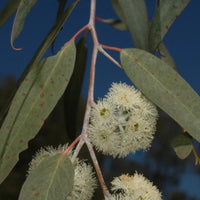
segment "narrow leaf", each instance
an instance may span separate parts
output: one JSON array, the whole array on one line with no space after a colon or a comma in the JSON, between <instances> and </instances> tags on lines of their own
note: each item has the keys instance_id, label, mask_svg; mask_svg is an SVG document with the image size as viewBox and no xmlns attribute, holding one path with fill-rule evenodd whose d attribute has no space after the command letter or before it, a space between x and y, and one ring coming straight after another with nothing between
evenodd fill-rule
<instances>
[{"instance_id":1,"label":"narrow leaf","mask_svg":"<svg viewBox=\"0 0 200 200\"><path fill-rule=\"evenodd\" d=\"M125 17L121 7L119 3L119 0L111 0L111 5L112 3L113 9L114 9L116 13L119 17L121 20L122 21L125 23L126 23Z\"/></svg>"},{"instance_id":2,"label":"narrow leaf","mask_svg":"<svg viewBox=\"0 0 200 200\"><path fill-rule=\"evenodd\" d=\"M177 66L176 68L176 64L174 60L167 49L163 42L161 42L159 46L159 51L161 58L164 62L170 66L175 70L178 71Z\"/></svg>"},{"instance_id":3,"label":"narrow leaf","mask_svg":"<svg viewBox=\"0 0 200 200\"><path fill-rule=\"evenodd\" d=\"M120 20L112 19L108 19L104 20L104 22L121 31L129 30L128 29L128 28L126 24Z\"/></svg>"},{"instance_id":4,"label":"narrow leaf","mask_svg":"<svg viewBox=\"0 0 200 200\"><path fill-rule=\"evenodd\" d=\"M0 27L2 27L8 20L16 11L19 5L20 1L21 0L9 0L7 3L0 12Z\"/></svg>"},{"instance_id":5,"label":"narrow leaf","mask_svg":"<svg viewBox=\"0 0 200 200\"><path fill-rule=\"evenodd\" d=\"M76 134L79 130L81 125L77 123L77 118L79 110L79 105L81 94L82 86L84 77L84 73L86 68L87 54L87 48L85 45L85 39L84 37L78 42L77 47L77 53L75 65L73 73L67 88L64 94L64 106L66 122L66 127L68 135L71 140L73 140L76 138Z\"/></svg>"},{"instance_id":6,"label":"narrow leaf","mask_svg":"<svg viewBox=\"0 0 200 200\"><path fill-rule=\"evenodd\" d=\"M28 141L34 137L42 126L45 120L55 106L59 99L62 95L68 83L72 73L75 61L75 54L76 52L74 42L72 42L64 46L56 55L43 60L35 67L28 74L19 88L14 98L11 106L7 116L4 122L0 131L0 182L4 181L3 180L14 166L18 160L18 154L22 151L27 148Z\"/></svg>"},{"instance_id":7,"label":"narrow leaf","mask_svg":"<svg viewBox=\"0 0 200 200\"><path fill-rule=\"evenodd\" d=\"M135 47L143 49L148 50L148 43L149 27L149 23L147 14L146 5L144 0L119 0L119 4L122 10L125 22L129 30L133 40L134 44Z\"/></svg>"},{"instance_id":8,"label":"narrow leaf","mask_svg":"<svg viewBox=\"0 0 200 200\"><path fill-rule=\"evenodd\" d=\"M64 24L75 7L79 0L76 1L70 5L60 18L51 29L47 35L44 40L41 44L33 57L23 73L19 80L18 80L16 88L18 88L30 70L37 65L40 60L54 40L58 34L60 30ZM14 97L15 91L10 99L8 100L8 102L3 111L1 111L0 118L1 119L5 114L9 108L11 103L12 97Z\"/></svg>"},{"instance_id":9,"label":"narrow leaf","mask_svg":"<svg viewBox=\"0 0 200 200\"><path fill-rule=\"evenodd\" d=\"M74 172L72 164L70 160L67 156L55 155L47 158L42 161L35 169L31 171L22 187L19 198L19 200L54 200L58 199L61 200L65 200L66 196L72 191L74 175Z\"/></svg>"},{"instance_id":10,"label":"narrow leaf","mask_svg":"<svg viewBox=\"0 0 200 200\"><path fill-rule=\"evenodd\" d=\"M18 8L17 11L14 21L12 30L11 35L11 44L14 49L13 44L14 40L15 40L22 30L23 29L25 20L28 14L32 8L38 0L21 0Z\"/></svg>"},{"instance_id":11,"label":"narrow leaf","mask_svg":"<svg viewBox=\"0 0 200 200\"><path fill-rule=\"evenodd\" d=\"M184 9L190 1L191 0L178 0L180 1L174 0L162 0L161 2L160 0L154 16L153 20L151 24L149 39L149 43L151 52L154 52L158 46L160 42L161 42L171 26L176 19Z\"/></svg>"},{"instance_id":12,"label":"narrow leaf","mask_svg":"<svg viewBox=\"0 0 200 200\"><path fill-rule=\"evenodd\" d=\"M178 123L193 137L200 142L200 98L196 93L184 79L171 67L161 60L155 56L143 50L135 49L123 49L120 56L122 64L125 71L128 76L131 80L144 94L148 98L157 105L164 111L167 113Z\"/></svg>"},{"instance_id":13,"label":"narrow leaf","mask_svg":"<svg viewBox=\"0 0 200 200\"><path fill-rule=\"evenodd\" d=\"M179 158L181 159L185 159L190 154L192 150L192 140L191 136L190 136L186 133L184 133L180 135L175 138L172 143L172 148L173 146L174 150Z\"/></svg>"}]
</instances>

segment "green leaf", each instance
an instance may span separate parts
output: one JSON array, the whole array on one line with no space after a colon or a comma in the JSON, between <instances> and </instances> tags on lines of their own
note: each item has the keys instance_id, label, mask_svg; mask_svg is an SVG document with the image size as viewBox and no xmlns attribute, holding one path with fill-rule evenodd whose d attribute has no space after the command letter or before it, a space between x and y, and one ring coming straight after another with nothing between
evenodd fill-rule
<instances>
[{"instance_id":1,"label":"green leaf","mask_svg":"<svg viewBox=\"0 0 200 200\"><path fill-rule=\"evenodd\" d=\"M11 35L11 44L14 49L13 44L14 40L15 40L22 30L23 29L25 20L28 14L32 8L38 0L21 0L18 8L17 11L14 21L12 30Z\"/></svg>"},{"instance_id":2,"label":"green leaf","mask_svg":"<svg viewBox=\"0 0 200 200\"><path fill-rule=\"evenodd\" d=\"M18 160L18 154L22 151L27 148L28 141L34 137L42 126L45 120L48 116L62 95L70 79L73 69L75 61L75 56L76 52L74 42L66 44L56 55L43 60L35 67L28 74L19 88L14 98L11 106L7 116L4 122L0 131L0 182L4 181L3 180L14 166Z\"/></svg>"},{"instance_id":3,"label":"green leaf","mask_svg":"<svg viewBox=\"0 0 200 200\"><path fill-rule=\"evenodd\" d=\"M65 200L66 196L72 191L74 175L74 172L72 164L70 160L67 156L58 155L54 155L47 158L42 161L35 169L31 171L26 180L23 186L19 196L19 200L57 200L55 199L61 200Z\"/></svg>"},{"instance_id":4,"label":"green leaf","mask_svg":"<svg viewBox=\"0 0 200 200\"><path fill-rule=\"evenodd\" d=\"M177 155L180 159L184 159L191 153L193 144L192 145L192 140L191 136L190 136L186 133L184 133L180 135L175 138L172 142L172 146Z\"/></svg>"},{"instance_id":5,"label":"green leaf","mask_svg":"<svg viewBox=\"0 0 200 200\"><path fill-rule=\"evenodd\" d=\"M123 31L128 30L128 29L127 25L120 20L112 19L108 19L104 20L104 22L121 31Z\"/></svg>"},{"instance_id":6,"label":"green leaf","mask_svg":"<svg viewBox=\"0 0 200 200\"><path fill-rule=\"evenodd\" d=\"M182 77L171 67L161 60L155 56L143 50L137 49L123 49L120 55L123 68L130 79L144 94L148 98L163 110L167 113L189 133L193 137L200 142L200 99L198 95Z\"/></svg>"},{"instance_id":7,"label":"green leaf","mask_svg":"<svg viewBox=\"0 0 200 200\"><path fill-rule=\"evenodd\" d=\"M8 20L16 11L19 5L20 1L21 0L9 0L7 3L0 12L0 27L2 27Z\"/></svg>"},{"instance_id":8,"label":"green leaf","mask_svg":"<svg viewBox=\"0 0 200 200\"><path fill-rule=\"evenodd\" d=\"M176 19L184 9L190 1L191 0L178 0L180 1L174 0L161 0L163 1L159 1L159 4L156 10L153 20L151 24L149 37L149 41L150 51L153 52L155 51L159 44L161 42L171 26Z\"/></svg>"},{"instance_id":9,"label":"green leaf","mask_svg":"<svg viewBox=\"0 0 200 200\"><path fill-rule=\"evenodd\" d=\"M79 130L81 125L77 123L77 119L78 113L80 113L79 109L79 105L81 94L82 86L86 67L87 57L87 48L85 45L85 39L87 39L83 37L78 43L77 46L77 53L75 65L73 73L67 88L64 94L64 106L66 122L66 127L68 135L71 140L73 140L76 138L76 134ZM82 120L83 119L79 120L82 121Z\"/></svg>"},{"instance_id":10,"label":"green leaf","mask_svg":"<svg viewBox=\"0 0 200 200\"><path fill-rule=\"evenodd\" d=\"M125 24L127 25L133 40L134 44L135 47L143 49L148 50L148 43L149 27L149 23L148 18L145 1L143 0L119 0L119 4L122 10L124 16Z\"/></svg>"},{"instance_id":11,"label":"green leaf","mask_svg":"<svg viewBox=\"0 0 200 200\"><path fill-rule=\"evenodd\" d=\"M119 3L119 0L111 0L111 5L112 3L113 8L115 11L117 15L118 15L122 22L126 23L125 17L121 7Z\"/></svg>"},{"instance_id":12,"label":"green leaf","mask_svg":"<svg viewBox=\"0 0 200 200\"><path fill-rule=\"evenodd\" d=\"M175 70L178 71L177 66L176 68L176 64L174 60L167 49L163 42L161 42L159 46L159 51L161 58L164 62L170 66Z\"/></svg>"},{"instance_id":13,"label":"green leaf","mask_svg":"<svg viewBox=\"0 0 200 200\"><path fill-rule=\"evenodd\" d=\"M41 59L58 34L60 30L66 21L76 5L79 1L80 0L77 0L69 6L63 14L58 20L55 24L51 29L47 35L44 40L39 47L35 54L26 68L22 75L18 81L16 88L18 88L21 83L24 79L30 70L36 66L38 66L37 65ZM11 103L10 99L12 100L12 98L10 98L8 101L7 105L5 105L5 109L2 110L0 114L0 121L6 113L9 108ZM16 91L12 93L15 94ZM12 97L14 96L13 94Z\"/></svg>"}]
</instances>

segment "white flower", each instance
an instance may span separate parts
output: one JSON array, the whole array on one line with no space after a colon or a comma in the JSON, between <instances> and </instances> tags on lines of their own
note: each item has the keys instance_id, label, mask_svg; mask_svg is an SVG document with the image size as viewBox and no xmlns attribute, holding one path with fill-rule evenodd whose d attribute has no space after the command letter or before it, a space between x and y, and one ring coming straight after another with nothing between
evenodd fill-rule
<instances>
[{"instance_id":1,"label":"white flower","mask_svg":"<svg viewBox=\"0 0 200 200\"><path fill-rule=\"evenodd\" d=\"M109 102L105 100L107 99L102 99L104 100L99 100L96 105L96 107L95 105L91 111L91 120L93 124L97 123L102 125L112 125L115 121L116 120L114 116L115 111L115 107Z\"/></svg>"},{"instance_id":2,"label":"white flower","mask_svg":"<svg viewBox=\"0 0 200 200\"><path fill-rule=\"evenodd\" d=\"M147 179L142 175L136 172L134 175L135 176L123 175L119 176L121 177L117 177L110 183L112 184L112 188L111 188L114 193L113 196L114 196L116 200L162 200L161 195L161 194L157 188Z\"/></svg>"},{"instance_id":3,"label":"white flower","mask_svg":"<svg viewBox=\"0 0 200 200\"><path fill-rule=\"evenodd\" d=\"M74 175L74 182L73 189L70 195L68 196L67 196L66 200L80 200L78 199L85 200L89 200L92 198L94 191L95 188L97 184L96 183L96 179L94 178L94 174L90 165L82 161L76 160L74 164L74 170L75 174Z\"/></svg>"},{"instance_id":4,"label":"white flower","mask_svg":"<svg viewBox=\"0 0 200 200\"><path fill-rule=\"evenodd\" d=\"M113 83L107 95L106 96L108 101L112 102L116 107L127 111L131 109L140 109L141 107L141 101L140 92L136 90L133 86L130 86L124 83Z\"/></svg>"},{"instance_id":5,"label":"white flower","mask_svg":"<svg viewBox=\"0 0 200 200\"><path fill-rule=\"evenodd\" d=\"M88 134L91 141L100 152L101 150L104 154L108 154L113 156L124 157L131 153L135 153L136 150L142 149L146 150L150 147L156 128L156 124L158 113L155 106L143 96L141 92L137 91L133 86L129 86L125 84L121 83L113 83L108 93L104 99L98 101L93 107L91 111L91 123L88 130Z\"/></svg>"}]
</instances>

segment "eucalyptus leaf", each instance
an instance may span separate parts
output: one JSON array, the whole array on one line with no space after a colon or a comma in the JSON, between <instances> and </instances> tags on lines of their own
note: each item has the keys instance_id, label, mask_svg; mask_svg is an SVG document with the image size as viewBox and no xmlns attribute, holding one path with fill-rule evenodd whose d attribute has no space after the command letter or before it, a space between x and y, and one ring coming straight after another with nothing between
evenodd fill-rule
<instances>
[{"instance_id":1,"label":"eucalyptus leaf","mask_svg":"<svg viewBox=\"0 0 200 200\"><path fill-rule=\"evenodd\" d=\"M18 88L30 70L36 66L38 64L42 57L45 53L54 40L58 34L60 30L63 26L64 24L67 20L70 15L77 4L79 0L77 0L69 6L64 12L62 15L56 22L47 35L41 44L33 57L28 65L19 79L17 83L16 88ZM16 91L15 89L10 99L8 101L7 105L5 105L3 110L1 111L0 116L0 120L3 118L10 106L12 98L13 98Z\"/></svg>"},{"instance_id":2,"label":"eucalyptus leaf","mask_svg":"<svg viewBox=\"0 0 200 200\"><path fill-rule=\"evenodd\" d=\"M159 52L162 60L170 66L175 70L178 71L177 66L176 68L176 64L174 60L170 54L168 50L162 41L159 46Z\"/></svg>"},{"instance_id":3,"label":"eucalyptus leaf","mask_svg":"<svg viewBox=\"0 0 200 200\"><path fill-rule=\"evenodd\" d=\"M118 0L119 2L119 6L120 6L123 13L123 17L133 40L134 44L135 47L143 49L148 50L148 46L149 24L148 18L145 1L143 0Z\"/></svg>"},{"instance_id":4,"label":"eucalyptus leaf","mask_svg":"<svg viewBox=\"0 0 200 200\"><path fill-rule=\"evenodd\" d=\"M0 27L2 27L8 20L16 11L19 5L20 1L21 0L9 0L0 12Z\"/></svg>"},{"instance_id":5,"label":"eucalyptus leaf","mask_svg":"<svg viewBox=\"0 0 200 200\"><path fill-rule=\"evenodd\" d=\"M111 0L111 5L112 3L113 8L115 11L117 15L118 15L122 22L126 23L125 17L121 7L119 3L119 0Z\"/></svg>"},{"instance_id":6,"label":"eucalyptus leaf","mask_svg":"<svg viewBox=\"0 0 200 200\"><path fill-rule=\"evenodd\" d=\"M25 20L30 11L36 3L39 0L21 0L18 8L17 11L14 21L12 30L11 35L11 44L14 49L13 43L14 41L18 36L22 30L24 26Z\"/></svg>"},{"instance_id":7,"label":"eucalyptus leaf","mask_svg":"<svg viewBox=\"0 0 200 200\"><path fill-rule=\"evenodd\" d=\"M112 19L107 19L103 21L107 23L108 23L108 24L117 29L121 31L125 31L129 29L128 28L127 25L120 20Z\"/></svg>"},{"instance_id":8,"label":"eucalyptus leaf","mask_svg":"<svg viewBox=\"0 0 200 200\"><path fill-rule=\"evenodd\" d=\"M22 187L19 197L19 200L54 200L58 199L61 200L65 200L67 195L72 191L73 186L74 172L72 164L70 160L67 156L57 155L48 157L39 163L39 164L35 169L30 172L25 182Z\"/></svg>"},{"instance_id":9,"label":"eucalyptus leaf","mask_svg":"<svg viewBox=\"0 0 200 200\"><path fill-rule=\"evenodd\" d=\"M176 151L176 155L181 159L184 159L191 153L193 145L192 142L192 138L186 133L184 133L180 135L175 138L172 142L172 148L173 146L175 153Z\"/></svg>"},{"instance_id":10,"label":"eucalyptus leaf","mask_svg":"<svg viewBox=\"0 0 200 200\"><path fill-rule=\"evenodd\" d=\"M143 50L137 49L125 49L121 51L120 56L123 68L130 79L144 94L148 98L154 103L167 113L189 133L195 139L200 142L200 99L198 95L191 87L174 69L164 62L155 56Z\"/></svg>"},{"instance_id":11,"label":"eucalyptus leaf","mask_svg":"<svg viewBox=\"0 0 200 200\"><path fill-rule=\"evenodd\" d=\"M57 103L61 96L62 96L69 81L74 68L76 51L74 42L70 42L65 45L56 55L43 60L36 66L30 71L19 88L13 100L9 111L0 131L0 184L11 170L17 162L19 153L27 148L28 142L31 139L36 135L42 126L46 119Z\"/></svg>"},{"instance_id":12,"label":"eucalyptus leaf","mask_svg":"<svg viewBox=\"0 0 200 200\"><path fill-rule=\"evenodd\" d=\"M160 0L159 3L152 21L150 29L149 38L149 43L150 51L153 52L155 51L159 44L161 42L171 26L176 19L188 4L191 1L189 0L164 0Z\"/></svg>"},{"instance_id":13,"label":"eucalyptus leaf","mask_svg":"<svg viewBox=\"0 0 200 200\"><path fill-rule=\"evenodd\" d=\"M66 123L65 121L67 133L69 137L72 141L76 138L76 133L79 132L80 126L82 126L82 124L78 124L78 121L82 121L84 116L81 116L82 119L78 120L77 117L79 116L80 118L80 113L79 106L84 75L86 67L87 57L87 47L85 46L86 38L85 37L81 38L77 45L77 53L75 65L73 73L67 88L63 96L64 96L64 107L65 115Z\"/></svg>"}]
</instances>

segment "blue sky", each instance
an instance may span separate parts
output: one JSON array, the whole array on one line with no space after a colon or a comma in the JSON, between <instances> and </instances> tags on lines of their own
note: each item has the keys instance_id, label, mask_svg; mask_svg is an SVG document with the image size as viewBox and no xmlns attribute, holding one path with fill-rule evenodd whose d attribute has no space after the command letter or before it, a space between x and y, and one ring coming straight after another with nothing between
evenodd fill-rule
<instances>
[{"instance_id":1,"label":"blue sky","mask_svg":"<svg viewBox=\"0 0 200 200\"><path fill-rule=\"evenodd\" d=\"M57 0L40 0L32 10L27 18L24 29L13 45L17 47L22 47L23 51L13 51L10 45L10 37L13 20L13 16L0 30L0 77L4 77L11 74L18 78L26 67L34 53L55 21L56 13L55 9L58 5ZM164 41L176 63L180 73L187 82L193 87L196 92L200 95L200 36L200 26L199 24L200 14L199 10L200 6L200 0L191 0L190 4L187 7L172 26L165 38ZM118 82L123 81L129 82L129 81L124 72L117 67L101 54L98 55L97 66L95 88L95 97L102 97L107 91L111 83L114 81ZM57 38L55 45L56 52L83 26L88 22L90 5L88 0L81 0L77 6ZM107 25L100 22L96 23L97 32L100 42L107 45L123 48L134 47L130 36L128 32L121 32ZM104 18L117 18L117 17L113 10L109 0L97 0L97 16ZM186 175L182 177L182 183L181 188L187 188L196 181L197 189L200 188L200 177L192 178ZM155 0L146 0L151 19L153 13ZM85 79L83 92L86 93L88 84L88 67ZM89 48L89 59L92 48L92 42L90 37L87 43ZM190 188L189 190L191 195L199 194L199 191ZM108 52L118 60L118 53L114 52ZM6 0L2 0L0 3L0 10L7 1ZM51 55L50 50L48 50L44 57ZM73 1L68 0L68 4ZM88 66L90 63L90 59L88 60Z\"/></svg>"}]
</instances>

